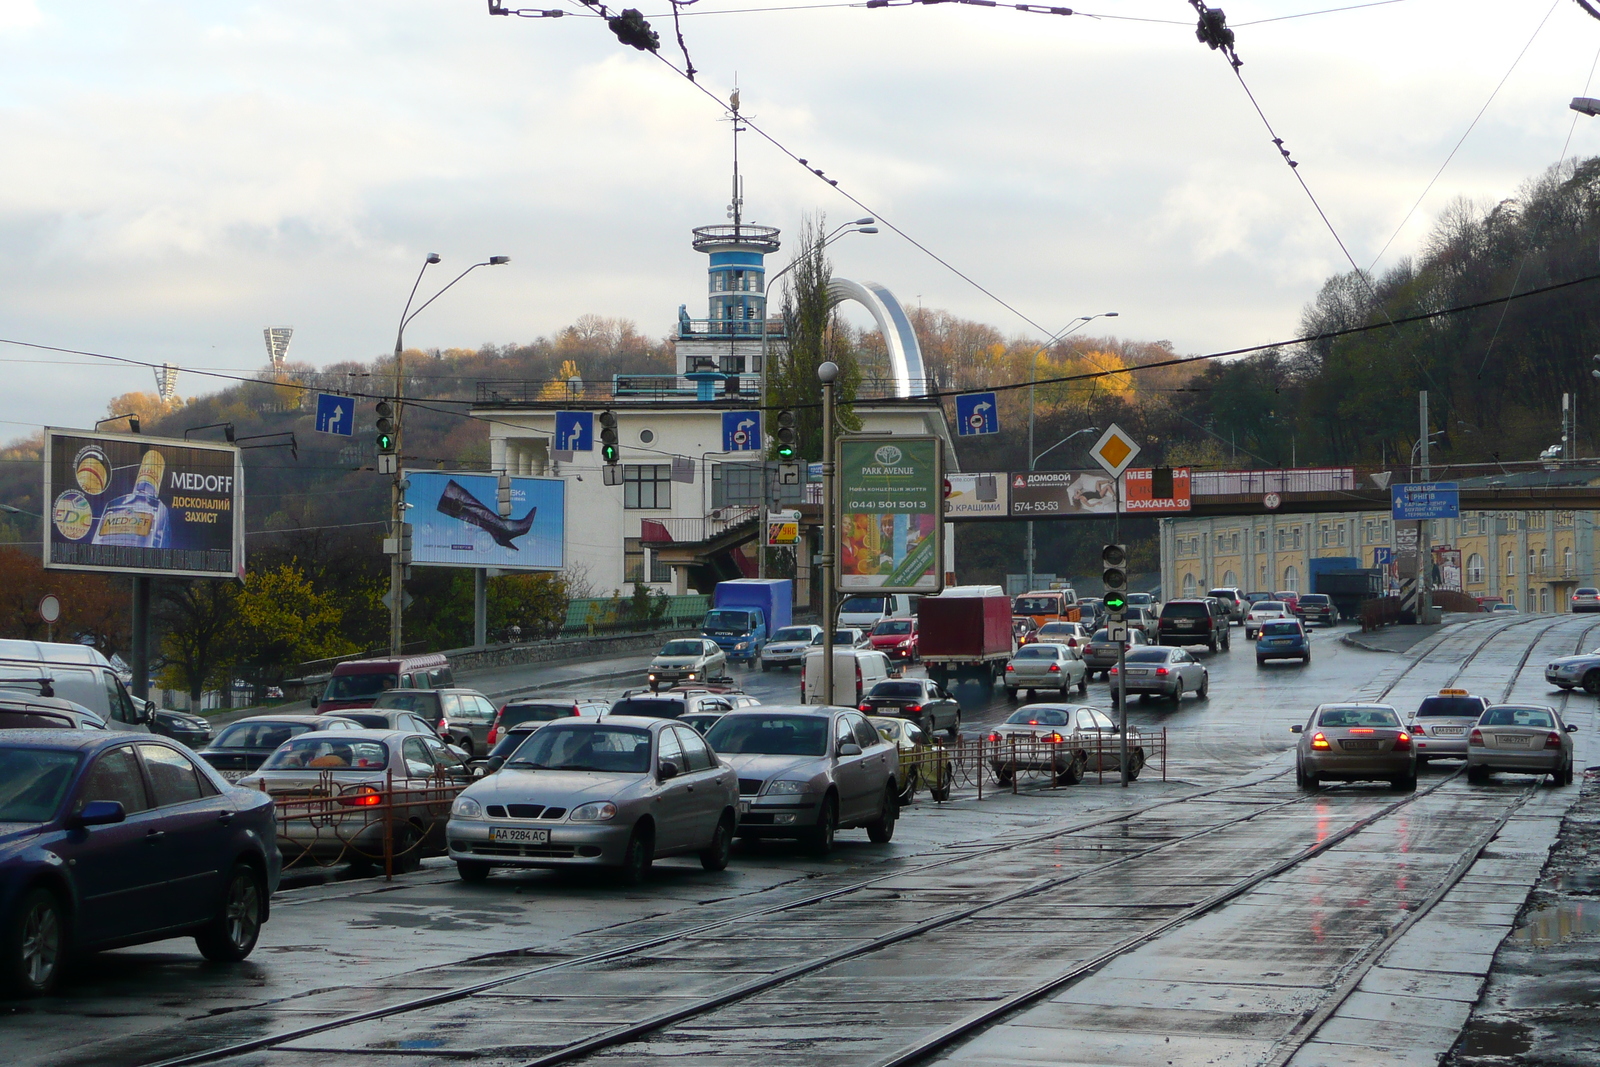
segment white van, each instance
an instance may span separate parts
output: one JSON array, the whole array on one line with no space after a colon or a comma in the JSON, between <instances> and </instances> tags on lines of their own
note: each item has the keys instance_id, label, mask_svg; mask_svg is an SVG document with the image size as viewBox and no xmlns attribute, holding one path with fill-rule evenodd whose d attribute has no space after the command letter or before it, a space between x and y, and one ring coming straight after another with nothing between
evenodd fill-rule
<instances>
[{"instance_id":1,"label":"white van","mask_svg":"<svg viewBox=\"0 0 1600 1067\"><path fill-rule=\"evenodd\" d=\"M909 594L863 594L849 596L840 604L837 614L837 625L841 627L855 627L868 631L878 622L884 619L912 617L916 614L915 606L920 597Z\"/></svg>"},{"instance_id":2,"label":"white van","mask_svg":"<svg viewBox=\"0 0 1600 1067\"><path fill-rule=\"evenodd\" d=\"M817 646L808 650L802 663L801 682L801 704L825 704L852 707L859 705L863 695L879 682L889 678L891 667L886 653L873 650L835 646L833 650L834 659L833 700L822 699L822 648Z\"/></svg>"},{"instance_id":3,"label":"white van","mask_svg":"<svg viewBox=\"0 0 1600 1067\"><path fill-rule=\"evenodd\" d=\"M109 661L95 648L71 643L47 643L22 640L0 640L0 689L5 689L7 679L14 680L19 691L38 692L40 677L48 677L53 695L83 705L100 716L111 729L148 733L148 711L138 710Z\"/></svg>"}]
</instances>

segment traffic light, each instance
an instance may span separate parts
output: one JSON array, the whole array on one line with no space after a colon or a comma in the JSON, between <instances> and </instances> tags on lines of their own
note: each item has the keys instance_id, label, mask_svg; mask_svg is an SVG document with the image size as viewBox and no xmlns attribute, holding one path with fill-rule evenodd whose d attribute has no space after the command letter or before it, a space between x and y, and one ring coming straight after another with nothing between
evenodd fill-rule
<instances>
[{"instance_id":1,"label":"traffic light","mask_svg":"<svg viewBox=\"0 0 1600 1067\"><path fill-rule=\"evenodd\" d=\"M604 462L609 465L615 465L618 461L620 456L618 442L617 419L613 412L606 410L600 413L598 420L601 427L601 452Z\"/></svg>"},{"instance_id":2,"label":"traffic light","mask_svg":"<svg viewBox=\"0 0 1600 1067\"><path fill-rule=\"evenodd\" d=\"M396 443L393 405L387 400L379 400L375 408L377 417L376 424L376 445L379 453L391 453L395 451Z\"/></svg>"},{"instance_id":3,"label":"traffic light","mask_svg":"<svg viewBox=\"0 0 1600 1067\"><path fill-rule=\"evenodd\" d=\"M795 456L797 449L797 435L795 427L795 416L793 411L783 410L778 413L776 438L777 442L776 454L781 460L789 460Z\"/></svg>"},{"instance_id":4,"label":"traffic light","mask_svg":"<svg viewBox=\"0 0 1600 1067\"><path fill-rule=\"evenodd\" d=\"M1103 571L1102 579L1105 589L1104 604L1113 619L1120 620L1127 606L1126 589L1127 579L1126 570L1127 556L1126 545L1110 544L1103 546L1101 559Z\"/></svg>"}]
</instances>

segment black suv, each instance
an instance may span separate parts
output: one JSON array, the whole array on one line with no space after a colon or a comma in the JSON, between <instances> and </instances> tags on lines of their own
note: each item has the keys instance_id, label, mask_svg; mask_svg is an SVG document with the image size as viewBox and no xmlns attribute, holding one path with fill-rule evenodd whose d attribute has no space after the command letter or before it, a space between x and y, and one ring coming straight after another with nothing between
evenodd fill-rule
<instances>
[{"instance_id":1,"label":"black suv","mask_svg":"<svg viewBox=\"0 0 1600 1067\"><path fill-rule=\"evenodd\" d=\"M1230 648L1230 612L1219 599L1212 597L1174 599L1164 604L1157 623L1157 644L1179 646L1205 644L1212 653Z\"/></svg>"}]
</instances>

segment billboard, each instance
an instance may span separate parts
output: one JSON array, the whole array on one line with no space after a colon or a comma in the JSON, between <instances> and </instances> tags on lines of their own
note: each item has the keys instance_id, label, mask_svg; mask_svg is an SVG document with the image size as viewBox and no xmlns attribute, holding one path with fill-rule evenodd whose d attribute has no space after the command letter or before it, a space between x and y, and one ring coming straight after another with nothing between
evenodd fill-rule
<instances>
[{"instance_id":1,"label":"billboard","mask_svg":"<svg viewBox=\"0 0 1600 1067\"><path fill-rule=\"evenodd\" d=\"M138 574L222 578L243 577L245 563L242 459L236 446L95 431L46 428L44 449L45 567Z\"/></svg>"},{"instance_id":2,"label":"billboard","mask_svg":"<svg viewBox=\"0 0 1600 1067\"><path fill-rule=\"evenodd\" d=\"M1171 469L1172 481L1172 492L1170 497L1156 498L1152 496L1153 470L1149 468L1128 469L1123 477L1123 512L1128 513L1165 513L1188 512L1191 508L1191 468L1176 467Z\"/></svg>"},{"instance_id":3,"label":"billboard","mask_svg":"<svg viewBox=\"0 0 1600 1067\"><path fill-rule=\"evenodd\" d=\"M511 513L503 518L498 511L498 474L436 471L406 471L408 515L412 528L412 564L419 565L479 568L558 570L564 566L565 510L565 483L562 479L510 477Z\"/></svg>"},{"instance_id":4,"label":"billboard","mask_svg":"<svg viewBox=\"0 0 1600 1067\"><path fill-rule=\"evenodd\" d=\"M838 519L838 589L849 592L877 591L937 593L943 586L943 483L941 438L930 435L853 435L841 439L837 445Z\"/></svg>"},{"instance_id":5,"label":"billboard","mask_svg":"<svg viewBox=\"0 0 1600 1067\"><path fill-rule=\"evenodd\" d=\"M1109 516L1115 514L1117 489L1114 478L1100 470L1013 472L1007 477L1010 491L1010 518L1063 518ZM1172 497L1152 498L1152 468L1132 468L1122 475L1122 513L1162 514L1188 512L1191 506L1191 472L1189 468L1172 468L1173 490Z\"/></svg>"},{"instance_id":6,"label":"billboard","mask_svg":"<svg viewBox=\"0 0 1600 1067\"><path fill-rule=\"evenodd\" d=\"M945 501L945 516L946 520L982 518L1004 519L1009 516L1008 475L1004 472L954 473L946 475L949 491Z\"/></svg>"}]
</instances>

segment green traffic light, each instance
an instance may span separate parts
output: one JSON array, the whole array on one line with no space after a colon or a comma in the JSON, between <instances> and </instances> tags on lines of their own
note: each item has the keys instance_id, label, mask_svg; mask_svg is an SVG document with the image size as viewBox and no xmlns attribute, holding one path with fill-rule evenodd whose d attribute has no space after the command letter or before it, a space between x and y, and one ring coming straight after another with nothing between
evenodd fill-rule
<instances>
[{"instance_id":1,"label":"green traffic light","mask_svg":"<svg viewBox=\"0 0 1600 1067\"><path fill-rule=\"evenodd\" d=\"M394 447L394 437L390 434L382 433L377 436L377 446L380 451L391 451Z\"/></svg>"},{"instance_id":2,"label":"green traffic light","mask_svg":"<svg viewBox=\"0 0 1600 1067\"><path fill-rule=\"evenodd\" d=\"M610 444L604 444L602 447L602 457L606 463L615 463L619 457L619 451L616 445Z\"/></svg>"},{"instance_id":3,"label":"green traffic light","mask_svg":"<svg viewBox=\"0 0 1600 1067\"><path fill-rule=\"evenodd\" d=\"M795 454L795 450L793 446L785 444L780 444L776 451L779 458L786 460L792 458Z\"/></svg>"},{"instance_id":4,"label":"green traffic light","mask_svg":"<svg viewBox=\"0 0 1600 1067\"><path fill-rule=\"evenodd\" d=\"M1125 610L1127 602L1124 594L1118 593L1109 593L1104 598L1103 602L1108 611L1115 612L1119 612Z\"/></svg>"}]
</instances>

